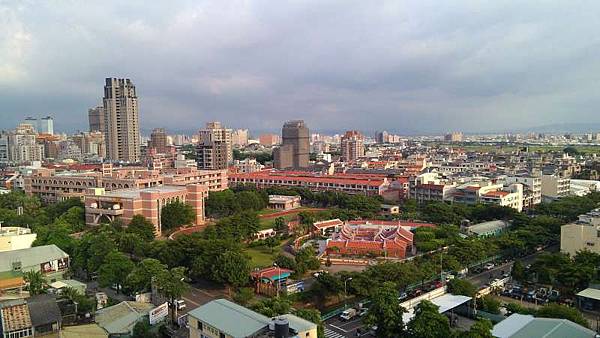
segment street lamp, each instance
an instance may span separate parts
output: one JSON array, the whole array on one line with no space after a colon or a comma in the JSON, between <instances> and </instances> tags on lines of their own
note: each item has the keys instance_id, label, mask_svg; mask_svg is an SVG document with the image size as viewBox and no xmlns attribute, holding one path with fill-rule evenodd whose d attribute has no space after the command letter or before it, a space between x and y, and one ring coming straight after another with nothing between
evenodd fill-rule
<instances>
[{"instance_id":1,"label":"street lamp","mask_svg":"<svg viewBox=\"0 0 600 338\"><path fill-rule=\"evenodd\" d=\"M347 282L352 280L352 277L350 277L344 280L344 308L345 310L347 306L346 302L347 296Z\"/></svg>"},{"instance_id":2,"label":"street lamp","mask_svg":"<svg viewBox=\"0 0 600 338\"><path fill-rule=\"evenodd\" d=\"M279 290L281 282L280 283L281 277L281 269L275 261L272 265L278 269L278 275L276 291L276 297L279 298Z\"/></svg>"}]
</instances>

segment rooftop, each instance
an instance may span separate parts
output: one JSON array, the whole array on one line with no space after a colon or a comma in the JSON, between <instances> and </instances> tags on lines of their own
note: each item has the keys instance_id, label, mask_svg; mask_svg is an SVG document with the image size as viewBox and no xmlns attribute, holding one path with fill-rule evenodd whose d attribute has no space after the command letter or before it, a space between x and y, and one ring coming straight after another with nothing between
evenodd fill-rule
<instances>
[{"instance_id":1,"label":"rooftop","mask_svg":"<svg viewBox=\"0 0 600 338\"><path fill-rule=\"evenodd\" d=\"M148 192L169 193L186 191L185 187L177 186L165 185L157 186L149 188L137 189L120 189L107 192L102 196L112 197L129 198L133 199L140 197L140 193L144 192Z\"/></svg>"},{"instance_id":2,"label":"rooftop","mask_svg":"<svg viewBox=\"0 0 600 338\"><path fill-rule=\"evenodd\" d=\"M1 308L2 330L5 332L20 330L32 327L32 324L28 306L25 304L19 304L3 307Z\"/></svg>"},{"instance_id":3,"label":"rooftop","mask_svg":"<svg viewBox=\"0 0 600 338\"><path fill-rule=\"evenodd\" d=\"M513 314L494 326L492 333L493 337L504 338L525 338L534 337L557 338L562 338L566 337L573 338L591 338L596 336L595 332L582 326L565 319L537 318L530 315Z\"/></svg>"},{"instance_id":4,"label":"rooftop","mask_svg":"<svg viewBox=\"0 0 600 338\"><path fill-rule=\"evenodd\" d=\"M271 323L271 319L244 307L224 299L217 299L203 305L191 311L187 314L222 331L226 334L235 338L251 336Z\"/></svg>"},{"instance_id":5,"label":"rooftop","mask_svg":"<svg viewBox=\"0 0 600 338\"><path fill-rule=\"evenodd\" d=\"M55 245L51 245L39 246L30 248L1 252L0 253L0 272L13 270L13 262L21 262L21 266L24 268L39 265L51 261L69 257L68 254L63 251Z\"/></svg>"}]
</instances>

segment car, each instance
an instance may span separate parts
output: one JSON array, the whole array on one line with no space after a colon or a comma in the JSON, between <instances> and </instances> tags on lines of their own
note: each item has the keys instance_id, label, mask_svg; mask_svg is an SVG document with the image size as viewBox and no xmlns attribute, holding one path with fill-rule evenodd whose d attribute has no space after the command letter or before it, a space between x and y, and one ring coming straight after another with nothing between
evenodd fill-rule
<instances>
[{"instance_id":1,"label":"car","mask_svg":"<svg viewBox=\"0 0 600 338\"><path fill-rule=\"evenodd\" d=\"M401 301L407 298L408 298L408 294L405 292L401 292L398 297L398 300Z\"/></svg>"},{"instance_id":2,"label":"car","mask_svg":"<svg viewBox=\"0 0 600 338\"><path fill-rule=\"evenodd\" d=\"M493 263L487 263L487 265L486 263L484 267L485 269L486 270L490 270L494 268L495 266L495 264Z\"/></svg>"},{"instance_id":3,"label":"car","mask_svg":"<svg viewBox=\"0 0 600 338\"><path fill-rule=\"evenodd\" d=\"M186 304L185 304L184 300L178 299L180 300L175 300L175 305L177 309L178 310L182 310L186 308Z\"/></svg>"},{"instance_id":4,"label":"car","mask_svg":"<svg viewBox=\"0 0 600 338\"><path fill-rule=\"evenodd\" d=\"M445 278L446 282L448 282L454 279L455 279L455 275L451 274L447 274Z\"/></svg>"}]
</instances>

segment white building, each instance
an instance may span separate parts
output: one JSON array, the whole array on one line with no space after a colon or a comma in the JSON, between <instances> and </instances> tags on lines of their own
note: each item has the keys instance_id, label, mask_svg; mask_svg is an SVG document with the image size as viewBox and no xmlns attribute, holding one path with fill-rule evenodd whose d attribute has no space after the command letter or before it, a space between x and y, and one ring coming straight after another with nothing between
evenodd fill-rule
<instances>
[{"instance_id":1,"label":"white building","mask_svg":"<svg viewBox=\"0 0 600 338\"><path fill-rule=\"evenodd\" d=\"M542 203L542 180L540 177L522 176L508 176L505 180L507 184L512 184L519 183L524 185L525 194L531 194L531 200L529 206L533 206Z\"/></svg>"},{"instance_id":2,"label":"white building","mask_svg":"<svg viewBox=\"0 0 600 338\"><path fill-rule=\"evenodd\" d=\"M0 252L31 248L32 244L35 240L37 236L36 234L31 232L31 229L19 227L14 227L2 226L0 222Z\"/></svg>"}]
</instances>

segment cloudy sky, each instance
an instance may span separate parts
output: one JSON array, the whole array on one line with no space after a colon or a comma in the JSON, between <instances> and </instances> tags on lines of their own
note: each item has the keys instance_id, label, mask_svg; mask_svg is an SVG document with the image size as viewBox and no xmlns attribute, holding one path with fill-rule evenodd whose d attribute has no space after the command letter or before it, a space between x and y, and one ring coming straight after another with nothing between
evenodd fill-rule
<instances>
[{"instance_id":1,"label":"cloudy sky","mask_svg":"<svg viewBox=\"0 0 600 338\"><path fill-rule=\"evenodd\" d=\"M0 0L0 129L13 128L24 116L53 114L58 130L86 129L88 108L101 102L104 77L129 77L137 84L142 128L165 127L171 130L196 130L209 120L219 120L233 128L244 127L258 131L279 129L285 119L305 119L313 130L359 129L365 131L384 129L405 133L434 133L452 130L475 132L520 129L549 124L573 122L600 123L600 2L594 1L353 1L349 0L257 1L109 1L52 1Z\"/></svg>"}]
</instances>

